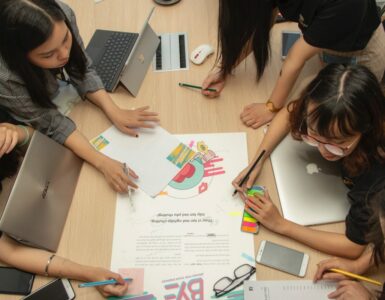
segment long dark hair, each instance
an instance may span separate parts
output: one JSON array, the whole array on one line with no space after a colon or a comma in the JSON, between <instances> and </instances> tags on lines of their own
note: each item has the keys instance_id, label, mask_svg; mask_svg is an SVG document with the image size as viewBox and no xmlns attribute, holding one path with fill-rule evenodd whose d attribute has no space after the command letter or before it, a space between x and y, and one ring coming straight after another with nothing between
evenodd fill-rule
<instances>
[{"instance_id":1,"label":"long dark hair","mask_svg":"<svg viewBox=\"0 0 385 300\"><path fill-rule=\"evenodd\" d=\"M69 29L74 38L73 39L69 60L65 68L68 73L77 77L83 78L86 70L86 59L82 49L74 36L70 23L62 10L55 0L0 0L0 54L10 70L15 73L23 80L33 102L37 103L42 107L55 107L50 98L47 88L46 80L43 69L30 63L27 57L28 52L29 52L45 42L50 36L53 30L54 22L60 21L64 21Z\"/></svg>"},{"instance_id":2,"label":"long dark hair","mask_svg":"<svg viewBox=\"0 0 385 300\"><path fill-rule=\"evenodd\" d=\"M301 139L301 134L307 134L307 122L311 123L317 133L325 138L348 137L361 133L361 138L355 150L348 156L344 157L342 161L345 168L351 176L357 175L365 171L373 164L385 162L385 134L384 130L385 120L385 99L379 83L376 78L366 67L358 65L352 65L330 64L320 71L314 80L307 86L298 100L291 103L288 107L292 134L294 138ZM308 108L311 103L315 108L309 113Z\"/></svg>"},{"instance_id":3,"label":"long dark hair","mask_svg":"<svg viewBox=\"0 0 385 300\"><path fill-rule=\"evenodd\" d=\"M217 62L221 59L221 71L224 76L231 74L238 61L240 56L245 53L250 46L252 47L255 59L257 70L257 80L259 80L262 76L270 56L270 30L273 23L273 13L275 6L274 1L268 0L244 0L240 1L228 0L219 0L218 31L218 46L221 50L221 54L217 56Z\"/></svg>"}]
</instances>

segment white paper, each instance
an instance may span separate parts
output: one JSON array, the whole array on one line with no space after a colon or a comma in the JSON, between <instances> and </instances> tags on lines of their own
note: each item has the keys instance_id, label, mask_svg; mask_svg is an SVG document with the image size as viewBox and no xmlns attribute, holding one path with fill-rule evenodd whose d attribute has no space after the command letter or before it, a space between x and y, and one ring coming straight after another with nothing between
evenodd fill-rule
<instances>
[{"instance_id":1,"label":"white paper","mask_svg":"<svg viewBox=\"0 0 385 300\"><path fill-rule=\"evenodd\" d=\"M336 290L337 282L327 281L320 281L316 283L310 280L289 280L287 281L246 281L244 284L244 299L247 300L283 300L281 299L290 300L306 299L317 300L323 300L328 299L327 295Z\"/></svg>"},{"instance_id":2,"label":"white paper","mask_svg":"<svg viewBox=\"0 0 385 300\"><path fill-rule=\"evenodd\" d=\"M139 128L139 138L129 136L119 131L116 127L112 126L90 142L96 147L96 148L106 155L121 162L125 162L129 168L133 169L139 177L135 182L144 192L153 197L157 195L180 170L186 162L183 158L184 153L176 157L182 162L178 165L168 159L171 154L181 143L177 138L159 126L152 129ZM105 141L102 147L98 148L95 144L102 139ZM190 149L185 145L185 151L187 156L195 153L189 153Z\"/></svg>"},{"instance_id":3,"label":"white paper","mask_svg":"<svg viewBox=\"0 0 385 300\"><path fill-rule=\"evenodd\" d=\"M217 134L181 135L177 137L198 153L195 157L167 186L156 198L150 198L141 191L135 192L130 201L128 196L118 195L116 210L112 253L111 268L125 276L134 276L129 272L140 273L134 280L133 289L136 291L129 290L130 295L146 291L153 294L159 299L210 299L213 294L213 284L223 276L232 277L234 268L249 262L244 256L254 256L253 235L240 231L244 203L237 197L232 198L233 188L230 181L247 165L247 154L246 137L244 133L225 133Z\"/></svg>"}]
</instances>

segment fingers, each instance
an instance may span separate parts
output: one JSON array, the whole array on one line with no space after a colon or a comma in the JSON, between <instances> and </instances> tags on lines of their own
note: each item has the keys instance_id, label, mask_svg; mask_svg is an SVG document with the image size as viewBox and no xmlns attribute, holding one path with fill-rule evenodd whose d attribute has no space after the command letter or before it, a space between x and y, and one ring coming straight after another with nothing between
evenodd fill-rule
<instances>
[{"instance_id":1,"label":"fingers","mask_svg":"<svg viewBox=\"0 0 385 300\"><path fill-rule=\"evenodd\" d=\"M324 260L319 263L318 264L318 268L316 273L314 277L314 281L321 280L319 279L324 279L327 277L331 277L335 276L330 274L332 273L325 274L329 269L339 267L339 259L337 258L332 258L330 259Z\"/></svg>"},{"instance_id":2,"label":"fingers","mask_svg":"<svg viewBox=\"0 0 385 300\"><path fill-rule=\"evenodd\" d=\"M347 277L341 274L336 273L332 272L327 272L323 274L322 279L325 280L330 280L337 281L346 280L347 278Z\"/></svg>"},{"instance_id":3,"label":"fingers","mask_svg":"<svg viewBox=\"0 0 385 300\"><path fill-rule=\"evenodd\" d=\"M136 130L123 126L121 126L120 128L119 126L119 130L126 134L130 136L137 137L138 137L138 135L136 131Z\"/></svg>"},{"instance_id":4,"label":"fingers","mask_svg":"<svg viewBox=\"0 0 385 300\"><path fill-rule=\"evenodd\" d=\"M107 285L102 288L101 292L103 295L103 296L107 297L111 295L118 296L123 296L126 292L128 288L128 283L126 282L123 283L125 284L113 285Z\"/></svg>"},{"instance_id":5,"label":"fingers","mask_svg":"<svg viewBox=\"0 0 385 300\"><path fill-rule=\"evenodd\" d=\"M0 157L11 152L12 150L16 145L18 141L18 135L16 131L9 129L5 127L0 127Z\"/></svg>"}]
</instances>

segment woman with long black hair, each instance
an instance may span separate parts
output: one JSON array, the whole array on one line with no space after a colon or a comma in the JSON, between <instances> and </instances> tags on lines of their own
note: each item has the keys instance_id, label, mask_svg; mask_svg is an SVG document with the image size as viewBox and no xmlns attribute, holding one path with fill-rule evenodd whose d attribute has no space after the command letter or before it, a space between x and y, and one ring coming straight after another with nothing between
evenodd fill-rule
<instances>
[{"instance_id":1,"label":"woman with long black hair","mask_svg":"<svg viewBox=\"0 0 385 300\"><path fill-rule=\"evenodd\" d=\"M224 87L226 78L231 74L235 67L252 52L254 56L257 70L257 81L261 78L270 58L270 32L279 11L287 21L297 22L302 33L302 37L294 44L284 62L280 73L270 97L263 103L253 103L245 107L241 115L241 119L246 126L257 128L270 121L284 105L295 82L306 62L315 55L319 55L325 64L332 63L359 64L368 67L376 76L379 81L382 77L385 69L385 32L381 23L375 0L244 0L240 1L226 0L219 0L218 39L219 48L217 63L218 67L204 80L202 93L209 97L218 97ZM215 92L204 90L209 87L218 90Z\"/></svg>"},{"instance_id":2,"label":"woman with long black hair","mask_svg":"<svg viewBox=\"0 0 385 300\"><path fill-rule=\"evenodd\" d=\"M258 149L254 160L234 179L233 184L245 202L247 212L259 221L263 226L272 231L294 239L315 249L332 255L355 258L361 255L367 245L368 221L373 213L365 200L374 192L373 187L380 181L385 178L385 98L376 77L364 66L354 65L329 64L306 86L298 100L292 102L278 113L271 123ZM296 139L305 143L312 147L316 147L323 158L329 161L341 163L341 179L349 189L347 194L350 204L350 208L345 220L346 230L344 234L323 231L300 225L284 218L273 203L266 191L265 196L245 197L243 192L252 186L268 156L289 132ZM263 149L266 153L244 184L240 186L242 180Z\"/></svg>"},{"instance_id":3,"label":"woman with long black hair","mask_svg":"<svg viewBox=\"0 0 385 300\"><path fill-rule=\"evenodd\" d=\"M59 88L60 83L68 84L76 89L76 96L80 95L83 99L87 99L99 107L119 130L129 135L137 136L135 128L152 126L148 121L158 121L157 114L148 111L148 107L143 107L133 110L122 110L112 100L105 90L101 81L96 72L92 69L91 62L86 53L76 23L75 15L70 7L61 1L49 0L1 0L0 5L0 108L7 112L18 122L26 124L46 134L58 142L66 146L102 172L111 186L118 192L126 192L128 184L136 189L136 184L131 180L137 178L134 171L130 169L128 177L124 172L122 163L111 159L94 150L83 136L76 128L75 123L59 111L58 107L68 108L71 104L65 105L71 93L64 89ZM63 95L65 90L67 94Z\"/></svg>"}]
</instances>

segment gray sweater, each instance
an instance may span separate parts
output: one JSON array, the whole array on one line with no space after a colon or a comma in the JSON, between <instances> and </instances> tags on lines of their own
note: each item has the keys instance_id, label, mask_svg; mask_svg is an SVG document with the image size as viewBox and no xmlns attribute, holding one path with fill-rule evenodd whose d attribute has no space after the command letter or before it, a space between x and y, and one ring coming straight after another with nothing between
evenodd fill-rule
<instances>
[{"instance_id":1,"label":"gray sweater","mask_svg":"<svg viewBox=\"0 0 385 300\"><path fill-rule=\"evenodd\" d=\"M76 128L75 123L67 117L61 114L58 110L50 108L43 108L33 102L27 90L23 80L16 74L11 71L0 55L0 109L7 111L15 120L29 125L54 139L59 143L63 144L67 138ZM91 60L85 52L87 60L87 66L85 76L83 80L70 75L70 81L83 99L88 92L94 92L104 88L100 78L91 66ZM72 30L75 38L84 51L84 46L76 23L76 19L73 10L67 5L60 1L57 2L64 12L71 25ZM59 87L56 77L50 70L44 70L47 80L47 88L52 99L58 95Z\"/></svg>"}]
</instances>

